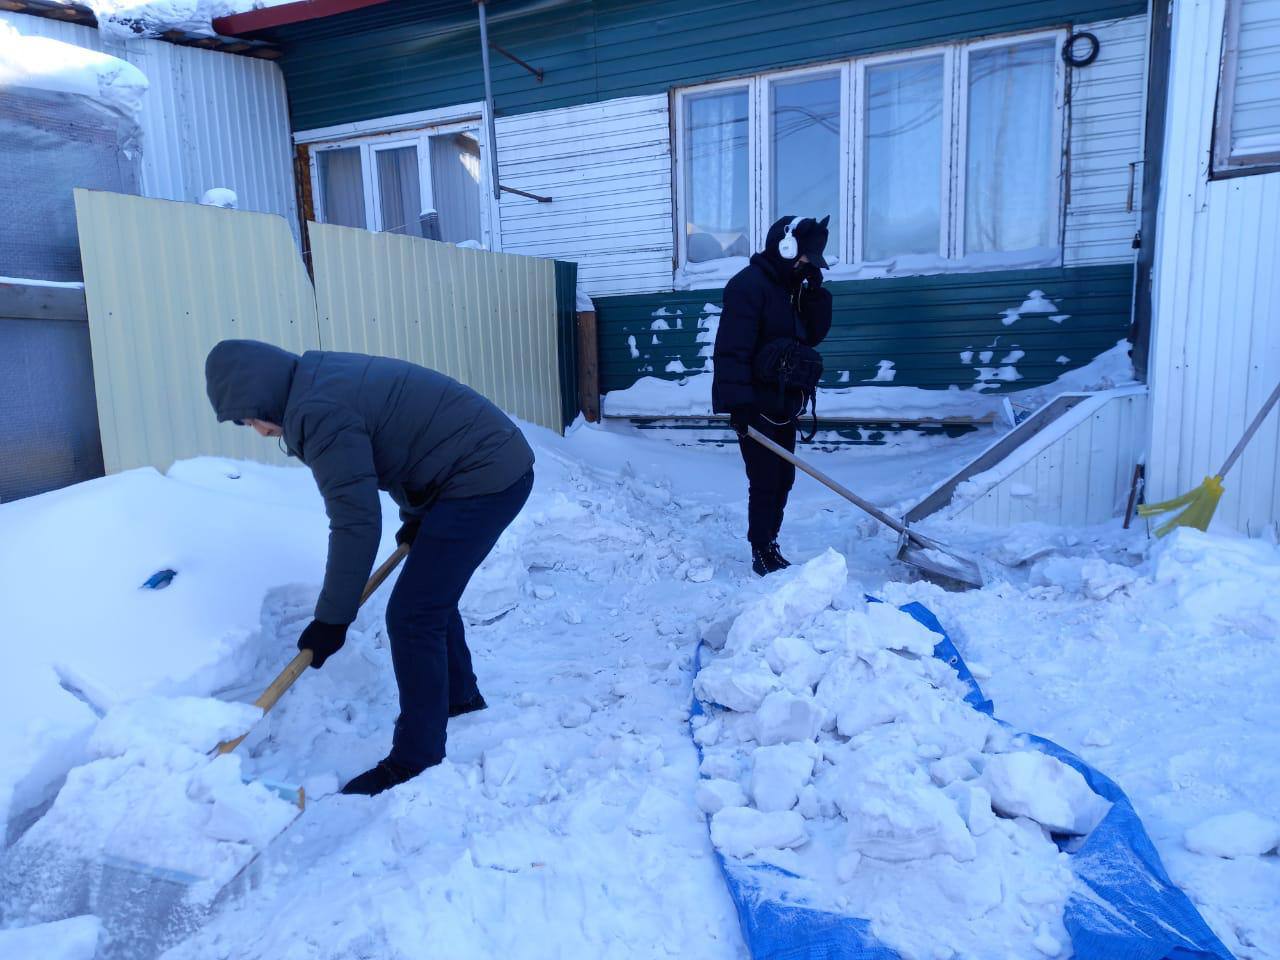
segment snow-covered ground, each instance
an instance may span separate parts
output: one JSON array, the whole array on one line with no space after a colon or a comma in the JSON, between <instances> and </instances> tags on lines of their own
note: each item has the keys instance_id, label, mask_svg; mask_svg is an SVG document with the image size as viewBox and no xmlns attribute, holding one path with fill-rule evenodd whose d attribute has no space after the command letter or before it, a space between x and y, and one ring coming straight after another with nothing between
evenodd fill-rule
<instances>
[{"instance_id":1,"label":"snow-covered ground","mask_svg":"<svg viewBox=\"0 0 1280 960\"><path fill-rule=\"evenodd\" d=\"M777 593L826 565L846 571L827 619L872 616L847 599L865 592L931 606L971 662L1004 721L1054 739L1101 769L1128 791L1171 873L1239 958L1280 958L1280 866L1273 833L1280 780L1280 551L1270 544L1186 532L1154 545L1141 530L1024 528L1003 532L938 526L932 532L987 555L988 588L956 595L914 580L892 560L896 542L802 476L782 536L788 554L819 566L762 581L751 576L742 542L746 492L736 449L678 445L655 433L579 426L564 440L530 427L539 456L536 493L465 599L472 649L489 710L452 721L448 763L375 800L336 796L337 783L384 756L396 705L382 616L387 587L366 606L344 649L322 672L309 671L217 774L197 771L199 751L245 715L198 698L251 700L292 653L318 585L326 523L307 472L207 459L177 464L167 477L142 470L0 507L0 630L8 659L0 683L0 801L8 810L10 853L0 885L0 957L145 956L110 945L119 916L52 923L85 911L84 892L14 855L39 841L159 863L161 840L136 827L138 810L111 808L130 762L183 787L169 805L195 805L203 819L175 821L194 858L257 849L252 812L279 808L235 793L232 773L306 785L309 807L254 863L252 890L241 884L177 934L168 957L745 957L734 909L716 865L688 722L696 646L744 610L778 609ZM991 438L977 434L813 454L826 471L885 506L908 504ZM863 859L911 854L903 870L967 881L966 823L940 849L896 847L892 829L864 837ZM773 841L829 879L831 902L848 895L891 927L893 904L834 886L857 881L858 865L832 858L793 834ZM1032 939L1061 939L1052 917L1060 891L1047 850ZM1031 881L1010 880L984 858L985 895L1015 901ZM818 783L796 811L816 824L843 807ZM166 590L138 589L159 568L178 571ZM846 699L875 694L878 673L867 672ZM985 773L991 793L1020 779ZM907 955L930 955L907 937ZM780 619L779 637L801 621ZM382 554L392 548L389 512Z\"/></svg>"}]
</instances>

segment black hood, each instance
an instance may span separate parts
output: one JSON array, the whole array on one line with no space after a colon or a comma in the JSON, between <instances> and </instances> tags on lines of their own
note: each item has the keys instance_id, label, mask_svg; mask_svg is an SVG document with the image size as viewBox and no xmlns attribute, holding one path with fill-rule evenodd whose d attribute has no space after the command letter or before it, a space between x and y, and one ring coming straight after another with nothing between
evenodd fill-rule
<instances>
[{"instance_id":1,"label":"black hood","mask_svg":"<svg viewBox=\"0 0 1280 960\"><path fill-rule=\"evenodd\" d=\"M297 355L270 344L251 340L224 340L215 345L207 357L205 368L207 393L219 421L241 422L247 419L259 419L282 426L286 405L298 359Z\"/></svg>"},{"instance_id":2,"label":"black hood","mask_svg":"<svg viewBox=\"0 0 1280 960\"><path fill-rule=\"evenodd\" d=\"M820 221L810 218L802 218L792 232L797 241L798 255L807 255L810 263L824 269L829 268L824 253L828 238L829 215ZM778 252L778 244L783 239L787 225L795 218L792 214L777 219L768 230L764 247L763 254L783 276L789 275L796 261L783 259Z\"/></svg>"}]
</instances>

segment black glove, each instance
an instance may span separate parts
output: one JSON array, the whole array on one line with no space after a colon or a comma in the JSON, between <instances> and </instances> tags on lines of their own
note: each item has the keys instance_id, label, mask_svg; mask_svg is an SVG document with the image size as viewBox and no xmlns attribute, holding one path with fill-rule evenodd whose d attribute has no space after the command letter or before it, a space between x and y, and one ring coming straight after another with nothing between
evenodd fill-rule
<instances>
[{"instance_id":1,"label":"black glove","mask_svg":"<svg viewBox=\"0 0 1280 960\"><path fill-rule=\"evenodd\" d=\"M730 411L730 425L740 438L746 438L748 429L756 421L757 413L755 406L749 404L737 407Z\"/></svg>"},{"instance_id":2,"label":"black glove","mask_svg":"<svg viewBox=\"0 0 1280 960\"><path fill-rule=\"evenodd\" d=\"M299 650L312 650L313 657L310 667L318 669L323 666L327 659L343 647L348 625L340 625L314 620L302 632L297 644Z\"/></svg>"},{"instance_id":3,"label":"black glove","mask_svg":"<svg viewBox=\"0 0 1280 960\"><path fill-rule=\"evenodd\" d=\"M797 281L797 286L802 285L804 281L808 281L808 284L811 289L821 287L824 279L821 269L811 263L806 262L801 264L797 267L796 273L800 275Z\"/></svg>"},{"instance_id":4,"label":"black glove","mask_svg":"<svg viewBox=\"0 0 1280 960\"><path fill-rule=\"evenodd\" d=\"M421 523L421 519L413 519L405 522L397 532L395 538L397 545L412 545L418 533Z\"/></svg>"}]
</instances>

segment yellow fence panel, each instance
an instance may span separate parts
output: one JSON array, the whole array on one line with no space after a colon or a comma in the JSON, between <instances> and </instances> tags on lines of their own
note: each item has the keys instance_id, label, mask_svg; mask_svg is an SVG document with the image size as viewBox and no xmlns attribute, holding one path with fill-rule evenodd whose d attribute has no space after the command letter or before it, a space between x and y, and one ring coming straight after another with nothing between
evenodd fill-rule
<instances>
[{"instance_id":1,"label":"yellow fence panel","mask_svg":"<svg viewBox=\"0 0 1280 960\"><path fill-rule=\"evenodd\" d=\"M175 460L206 454L273 462L286 461L275 445L243 427L217 423L205 391L204 360L210 348L221 339L243 338L267 341L297 353L319 347L314 295L287 222L279 216L77 189L75 196L105 468L108 473L148 465L164 470Z\"/></svg>"},{"instance_id":2,"label":"yellow fence panel","mask_svg":"<svg viewBox=\"0 0 1280 960\"><path fill-rule=\"evenodd\" d=\"M325 349L398 357L441 371L479 391L510 414L560 432L561 426L554 265L553 261L463 248L404 235L309 223L320 337Z\"/></svg>"}]
</instances>

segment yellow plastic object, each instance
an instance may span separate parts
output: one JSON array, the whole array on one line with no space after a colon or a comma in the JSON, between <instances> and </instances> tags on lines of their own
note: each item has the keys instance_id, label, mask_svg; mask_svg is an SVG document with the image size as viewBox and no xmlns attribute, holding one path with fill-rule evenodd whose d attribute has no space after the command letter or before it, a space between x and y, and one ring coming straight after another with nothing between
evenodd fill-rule
<instances>
[{"instance_id":1,"label":"yellow plastic object","mask_svg":"<svg viewBox=\"0 0 1280 960\"><path fill-rule=\"evenodd\" d=\"M1152 504L1145 504L1138 507L1139 516L1148 517L1168 513L1185 508L1154 530L1157 537L1162 537L1178 526L1192 527L1202 531L1206 531L1225 489L1220 476L1208 476L1200 485L1188 492L1170 500Z\"/></svg>"}]
</instances>

